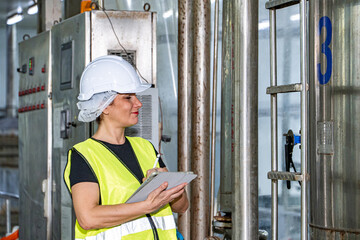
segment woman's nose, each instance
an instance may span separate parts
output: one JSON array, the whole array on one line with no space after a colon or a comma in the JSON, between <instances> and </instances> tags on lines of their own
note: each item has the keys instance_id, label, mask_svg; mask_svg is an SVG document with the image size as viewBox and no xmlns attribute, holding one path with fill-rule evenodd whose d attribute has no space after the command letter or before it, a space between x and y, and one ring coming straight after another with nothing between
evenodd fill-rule
<instances>
[{"instance_id":1,"label":"woman's nose","mask_svg":"<svg viewBox=\"0 0 360 240\"><path fill-rule=\"evenodd\" d=\"M135 96L135 106L139 108L143 107L142 106L142 104L139 99Z\"/></svg>"}]
</instances>

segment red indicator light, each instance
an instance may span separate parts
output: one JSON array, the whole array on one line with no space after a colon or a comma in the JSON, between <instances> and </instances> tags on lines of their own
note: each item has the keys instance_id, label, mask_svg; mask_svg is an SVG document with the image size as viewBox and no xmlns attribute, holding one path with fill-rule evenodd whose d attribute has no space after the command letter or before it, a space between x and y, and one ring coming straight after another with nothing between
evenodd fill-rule
<instances>
[{"instance_id":1,"label":"red indicator light","mask_svg":"<svg viewBox=\"0 0 360 240\"><path fill-rule=\"evenodd\" d=\"M40 104L37 104L36 108L39 109L40 109Z\"/></svg>"},{"instance_id":2,"label":"red indicator light","mask_svg":"<svg viewBox=\"0 0 360 240\"><path fill-rule=\"evenodd\" d=\"M35 87L32 89L33 93L37 92L36 91L36 88Z\"/></svg>"},{"instance_id":3,"label":"red indicator light","mask_svg":"<svg viewBox=\"0 0 360 240\"><path fill-rule=\"evenodd\" d=\"M22 95L26 95L26 91L22 91Z\"/></svg>"},{"instance_id":4,"label":"red indicator light","mask_svg":"<svg viewBox=\"0 0 360 240\"><path fill-rule=\"evenodd\" d=\"M28 109L28 107L25 107L24 109L25 113Z\"/></svg>"},{"instance_id":5,"label":"red indicator light","mask_svg":"<svg viewBox=\"0 0 360 240\"><path fill-rule=\"evenodd\" d=\"M45 104L41 104L41 109L44 109L45 108Z\"/></svg>"},{"instance_id":6,"label":"red indicator light","mask_svg":"<svg viewBox=\"0 0 360 240\"><path fill-rule=\"evenodd\" d=\"M44 91L45 89L45 85L43 85L42 87L41 85L41 90Z\"/></svg>"},{"instance_id":7,"label":"red indicator light","mask_svg":"<svg viewBox=\"0 0 360 240\"><path fill-rule=\"evenodd\" d=\"M30 95L32 93L32 89L29 89L28 92Z\"/></svg>"},{"instance_id":8,"label":"red indicator light","mask_svg":"<svg viewBox=\"0 0 360 240\"><path fill-rule=\"evenodd\" d=\"M36 106L34 104L32 107L32 110L35 110L36 108Z\"/></svg>"},{"instance_id":9,"label":"red indicator light","mask_svg":"<svg viewBox=\"0 0 360 240\"><path fill-rule=\"evenodd\" d=\"M21 109L19 107L18 112L19 113L21 113Z\"/></svg>"},{"instance_id":10,"label":"red indicator light","mask_svg":"<svg viewBox=\"0 0 360 240\"><path fill-rule=\"evenodd\" d=\"M41 88L39 87L41 86L37 87L37 92L40 92Z\"/></svg>"},{"instance_id":11,"label":"red indicator light","mask_svg":"<svg viewBox=\"0 0 360 240\"><path fill-rule=\"evenodd\" d=\"M20 90L18 94L20 96L22 96L22 92Z\"/></svg>"},{"instance_id":12,"label":"red indicator light","mask_svg":"<svg viewBox=\"0 0 360 240\"><path fill-rule=\"evenodd\" d=\"M44 73L45 73L45 67L42 67L41 72Z\"/></svg>"}]
</instances>

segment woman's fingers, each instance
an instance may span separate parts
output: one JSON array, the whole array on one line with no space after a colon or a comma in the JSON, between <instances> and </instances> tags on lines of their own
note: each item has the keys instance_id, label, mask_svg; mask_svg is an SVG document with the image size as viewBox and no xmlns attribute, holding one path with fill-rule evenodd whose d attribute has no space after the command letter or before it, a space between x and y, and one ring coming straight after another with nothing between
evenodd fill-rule
<instances>
[{"instance_id":1,"label":"woman's fingers","mask_svg":"<svg viewBox=\"0 0 360 240\"><path fill-rule=\"evenodd\" d=\"M184 192L184 188L187 184L188 183L183 183L175 187L168 190L166 190L168 184L166 181L151 193L149 195L147 199L150 203L153 208L154 211L165 205L170 202L179 197Z\"/></svg>"}]
</instances>

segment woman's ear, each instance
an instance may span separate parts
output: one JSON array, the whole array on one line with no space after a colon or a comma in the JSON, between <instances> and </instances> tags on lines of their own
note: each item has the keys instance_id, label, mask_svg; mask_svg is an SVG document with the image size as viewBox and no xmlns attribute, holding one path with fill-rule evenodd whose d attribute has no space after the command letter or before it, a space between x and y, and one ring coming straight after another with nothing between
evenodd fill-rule
<instances>
[{"instance_id":1,"label":"woman's ear","mask_svg":"<svg viewBox=\"0 0 360 240\"><path fill-rule=\"evenodd\" d=\"M109 110L107 106L103 111L102 114L107 115L109 114Z\"/></svg>"}]
</instances>

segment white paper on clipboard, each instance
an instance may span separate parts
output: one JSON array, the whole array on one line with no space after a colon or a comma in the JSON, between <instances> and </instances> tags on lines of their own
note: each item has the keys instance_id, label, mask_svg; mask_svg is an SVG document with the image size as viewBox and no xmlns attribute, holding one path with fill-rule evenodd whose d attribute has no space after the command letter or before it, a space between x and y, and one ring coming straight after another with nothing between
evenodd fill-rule
<instances>
[{"instance_id":1,"label":"white paper on clipboard","mask_svg":"<svg viewBox=\"0 0 360 240\"><path fill-rule=\"evenodd\" d=\"M170 189L178 185L187 182L185 183L190 183L191 181L197 177L197 175L192 173L193 172L157 172L159 173L155 176L149 181L144 182L134 193L126 202L127 203L132 203L137 202L144 201L150 193L160 186L163 182L168 182L168 188L166 189Z\"/></svg>"}]
</instances>

